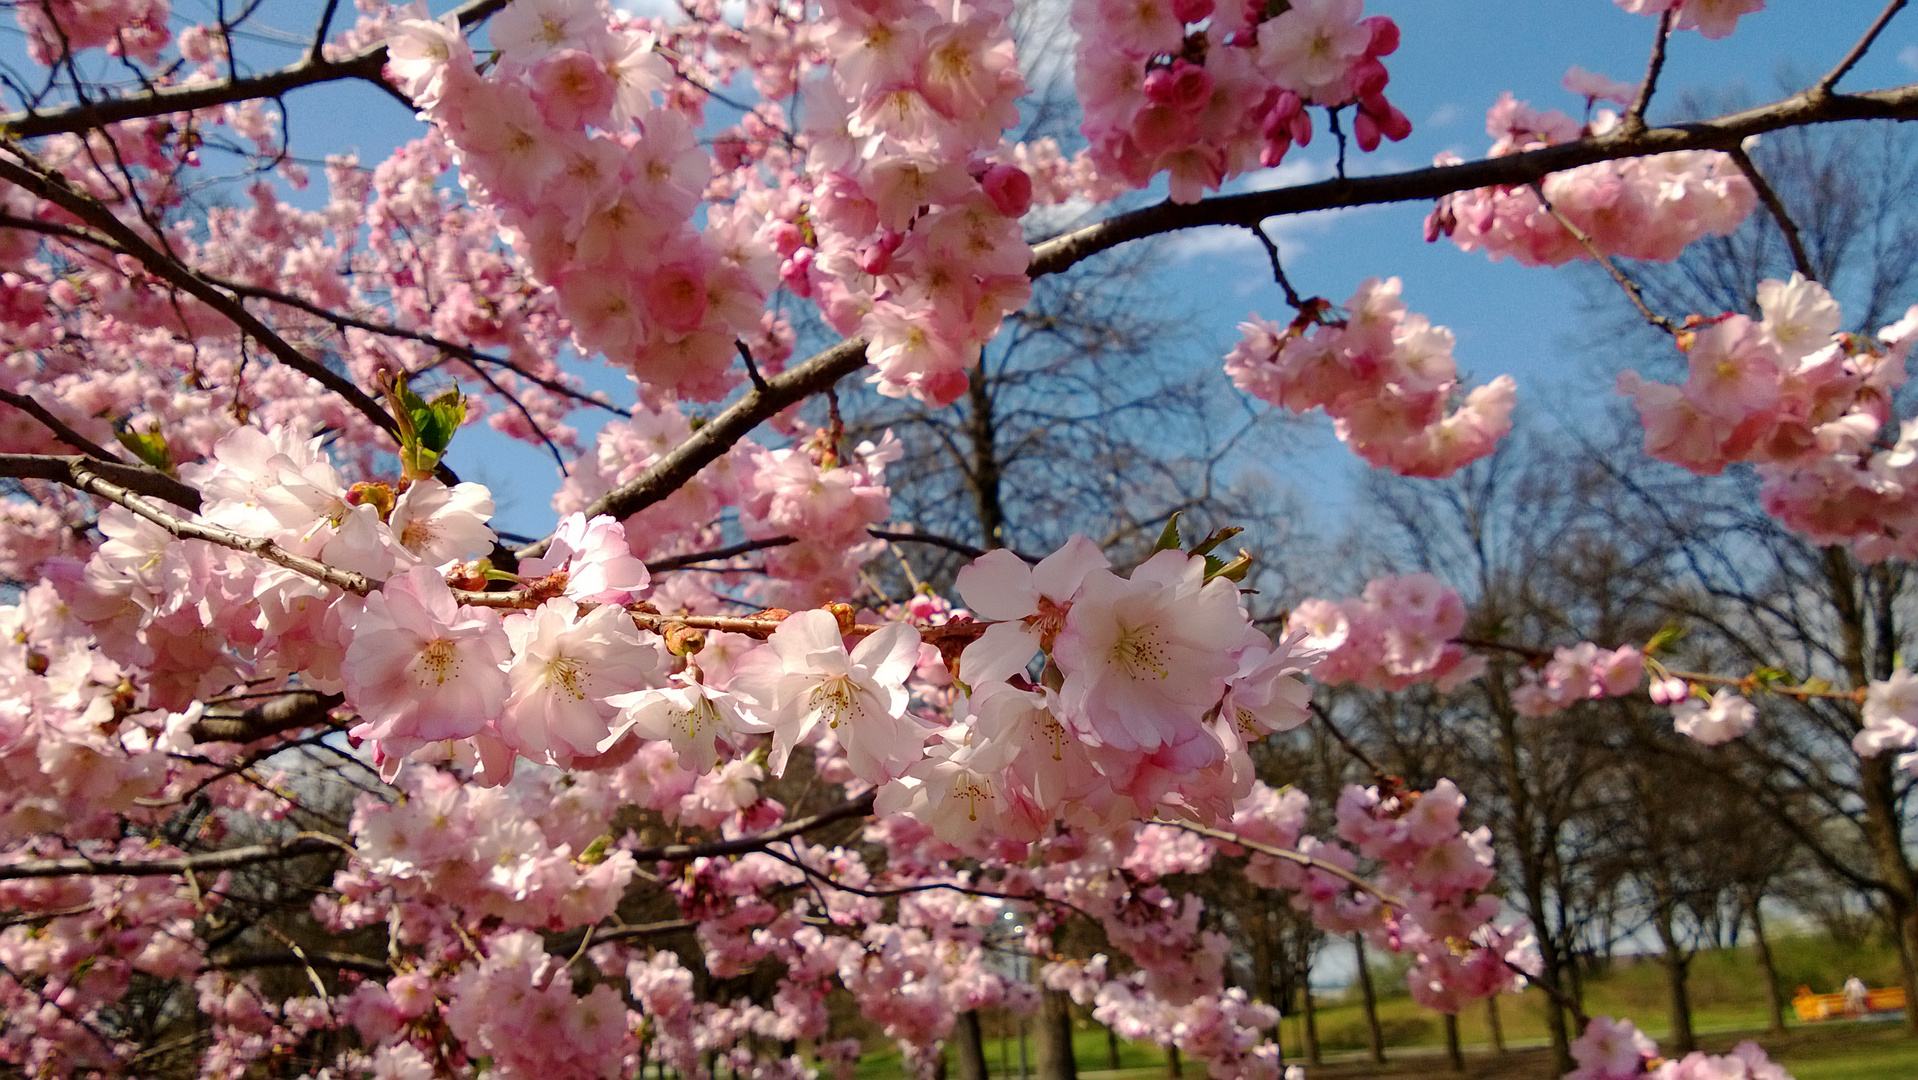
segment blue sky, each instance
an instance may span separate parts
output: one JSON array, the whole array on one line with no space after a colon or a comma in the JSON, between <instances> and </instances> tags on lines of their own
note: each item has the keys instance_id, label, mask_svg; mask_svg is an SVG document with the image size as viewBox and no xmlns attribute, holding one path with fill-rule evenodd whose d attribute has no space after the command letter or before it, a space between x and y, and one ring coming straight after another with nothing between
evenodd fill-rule
<instances>
[{"instance_id":1,"label":"blue sky","mask_svg":"<svg viewBox=\"0 0 1918 1080\"><path fill-rule=\"evenodd\" d=\"M1520 414L1547 422L1553 403L1610 386L1593 372L1576 290L1567 274L1498 262L1420 237L1428 205L1420 203L1284 219L1269 229L1282 243L1288 274L1301 292L1343 301L1367 275L1401 276L1408 306L1456 332L1459 366L1475 380L1510 371L1520 380ZM1410 139L1348 160L1353 174L1419 168L1443 150L1474 159L1486 149L1483 112L1506 89L1536 105L1578 113L1583 103L1558 85L1573 64L1629 82L1641 77L1655 22L1602 0L1374 0L1367 12L1391 15L1403 29L1403 45L1387 62L1392 78L1389 95L1415 122ZM1780 71L1788 67L1806 82L1841 58L1882 6L1877 0L1787 0L1742 21L1737 33L1716 43L1687 32L1672 39L1658 101L1669 104L1684 90L1741 84L1754 102L1776 97ZM1277 317L1285 311L1260 249L1242 232L1215 228L1182 235L1165 270L1165 291L1192 312L1193 335L1220 356L1236 337L1232 327L1251 311ZM365 86L320 87L288 95L296 151L317 156L353 147L369 165L420 130L416 121L391 99ZM456 444L450 461L468 477L490 483L501 496L501 525L516 532L544 532L551 524L552 461L539 449L473 429ZM1280 463L1265 448L1247 447L1247 459L1297 483L1315 514L1334 521L1365 466L1338 448L1328 422L1318 421ZM1894 85L1918 78L1918 14L1906 13L1844 84L1845 89ZM1263 186L1329 175L1332 149L1320 123L1320 137L1276 169L1238 182ZM261 23L303 36L311 31L313 4L268 0ZM248 41L261 65L293 59L294 48L257 37ZM20 66L18 34L6 19L0 58ZM212 0L176 0L177 16L210 18ZM600 367L594 383L621 395L624 380ZM314 201L322 195L316 188L295 201Z\"/></svg>"}]
</instances>

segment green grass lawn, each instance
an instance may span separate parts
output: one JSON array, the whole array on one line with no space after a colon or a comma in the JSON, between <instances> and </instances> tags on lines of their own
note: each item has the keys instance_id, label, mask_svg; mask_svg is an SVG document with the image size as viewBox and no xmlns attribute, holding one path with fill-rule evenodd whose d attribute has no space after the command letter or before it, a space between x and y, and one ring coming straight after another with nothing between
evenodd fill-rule
<instances>
[{"instance_id":1,"label":"green grass lawn","mask_svg":"<svg viewBox=\"0 0 1918 1080\"><path fill-rule=\"evenodd\" d=\"M1787 1005L1788 1033L1769 1036L1762 978L1752 949L1737 949L1695 957L1690 980L1694 1025L1706 1049L1721 1053L1742 1038L1755 1038L1800 1080L1918 1080L1918 1039L1907 1038L1900 1022L1798 1024ZM1440 1053L1444 1032L1438 1015L1420 1008L1401 994L1380 1001L1379 1012L1392 1062L1383 1068L1354 1060L1368 1042L1358 1001L1323 1000L1316 1011L1321 1045L1331 1064L1308 1071L1313 1080L1454 1078ZM1510 1055L1493 1055L1486 1010L1481 1005L1460 1016L1460 1027L1471 1080L1554 1080L1542 1047L1547 1041L1543 993L1535 990L1500 999L1499 1014ZM1874 986L1897 985L1896 953L1882 946L1839 944L1813 937L1775 941L1773 948L1787 999L1801 983L1819 992L1834 992L1854 972ZM1665 972L1654 958L1622 963L1586 979L1584 999L1588 1014L1629 1017L1656 1040L1666 1037L1669 1026ZM1163 1080L1167 1075L1164 1051L1149 1044L1119 1043L1116 1071L1105 1030L1083 1017L1073 1039L1080 1072L1104 1080ZM991 1014L985 1018L985 1056L990 1075L1019 1076L1019 1049L1010 1018ZM857 1069L859 1080L893 1080L904 1075L897 1050L876 1039ZM1281 1038L1289 1060L1303 1059L1302 1018L1293 1014L1282 1021ZM1193 1062L1185 1070L1186 1080L1202 1080L1206 1072ZM1380 972L1380 988L1401 985L1397 977ZM1029 1061L1036 1061L1036 1045L1028 1038Z\"/></svg>"}]
</instances>

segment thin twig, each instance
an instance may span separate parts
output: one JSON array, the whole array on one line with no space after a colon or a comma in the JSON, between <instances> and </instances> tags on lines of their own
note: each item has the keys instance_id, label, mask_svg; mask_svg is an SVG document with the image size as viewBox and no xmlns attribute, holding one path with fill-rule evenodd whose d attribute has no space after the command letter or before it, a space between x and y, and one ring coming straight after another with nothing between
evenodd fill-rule
<instances>
[{"instance_id":1,"label":"thin twig","mask_svg":"<svg viewBox=\"0 0 1918 1080\"><path fill-rule=\"evenodd\" d=\"M1667 43L1677 9L1676 4L1660 14L1653 46L1648 61L1646 74L1640 85L1639 90L1622 123L1622 129L1632 133L1643 132L1646 127L1644 117L1652 97L1665 60Z\"/></svg>"},{"instance_id":2,"label":"thin twig","mask_svg":"<svg viewBox=\"0 0 1918 1080\"><path fill-rule=\"evenodd\" d=\"M1305 311L1305 303L1289 281L1282 267L1280 252L1277 245L1264 230L1260 223L1245 226L1257 239L1266 252L1276 282L1282 290L1288 304L1296 311Z\"/></svg>"},{"instance_id":3,"label":"thin twig","mask_svg":"<svg viewBox=\"0 0 1918 1080\"><path fill-rule=\"evenodd\" d=\"M1320 871L1343 880L1357 889L1375 897L1387 905L1403 909L1407 906L1404 901L1382 891L1373 883L1351 871L1291 849L1275 847L1246 839L1233 833L1178 820L1155 818L1150 820L1150 824L1179 829L1212 839L1236 845L1250 851Z\"/></svg>"},{"instance_id":4,"label":"thin twig","mask_svg":"<svg viewBox=\"0 0 1918 1080\"><path fill-rule=\"evenodd\" d=\"M1891 20L1906 4L1907 0L1891 0L1867 31L1840 62L1811 88L1810 93L1820 97L1829 96L1840 79L1859 63Z\"/></svg>"},{"instance_id":5,"label":"thin twig","mask_svg":"<svg viewBox=\"0 0 1918 1080\"><path fill-rule=\"evenodd\" d=\"M1371 772L1375 781L1382 787L1394 784L1396 779L1388 773L1375 761L1355 744L1334 722L1327 711L1315 701L1310 701L1309 706L1314 715L1347 753Z\"/></svg>"},{"instance_id":6,"label":"thin twig","mask_svg":"<svg viewBox=\"0 0 1918 1080\"><path fill-rule=\"evenodd\" d=\"M1545 195L1540 184L1535 182L1529 186L1546 211L1583 246L1591 256L1622 288L1643 319L1650 325L1676 336L1679 330L1672 320L1651 310L1643 297L1641 287L1600 250L1593 239L1556 208Z\"/></svg>"},{"instance_id":7,"label":"thin twig","mask_svg":"<svg viewBox=\"0 0 1918 1080\"><path fill-rule=\"evenodd\" d=\"M1776 192L1764 177L1744 148L1740 146L1729 148L1726 152L1751 184L1783 234L1791 251L1795 268L1806 280L1815 281L1817 277L1804 246L1799 229Z\"/></svg>"},{"instance_id":8,"label":"thin twig","mask_svg":"<svg viewBox=\"0 0 1918 1080\"><path fill-rule=\"evenodd\" d=\"M635 850L631 853L636 861L687 861L695 858L742 854L761 850L773 843L794 837L835 822L871 815L876 795L876 790L853 800L809 817L796 820L766 831L734 839L697 844L676 844Z\"/></svg>"}]
</instances>

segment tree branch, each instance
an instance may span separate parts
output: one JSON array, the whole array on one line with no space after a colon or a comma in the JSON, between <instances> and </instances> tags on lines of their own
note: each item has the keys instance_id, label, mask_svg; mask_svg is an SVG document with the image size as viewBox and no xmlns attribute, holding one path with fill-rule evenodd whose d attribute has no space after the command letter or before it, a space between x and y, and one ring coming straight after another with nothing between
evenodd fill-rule
<instances>
[{"instance_id":1,"label":"tree branch","mask_svg":"<svg viewBox=\"0 0 1918 1080\"><path fill-rule=\"evenodd\" d=\"M1648 60L1646 73L1641 82L1639 89L1622 122L1624 129L1633 132L1642 132L1645 128L1644 116L1652 97L1665 60L1667 44L1676 12L1675 5L1660 14L1654 43Z\"/></svg>"},{"instance_id":2,"label":"tree branch","mask_svg":"<svg viewBox=\"0 0 1918 1080\"><path fill-rule=\"evenodd\" d=\"M865 364L866 339L853 337L766 381L765 388L754 387L637 477L596 500L583 511L588 518L604 513L621 520L669 496L764 420L812 394L827 388ZM522 559L542 556L551 544L550 536L521 548L515 553Z\"/></svg>"},{"instance_id":3,"label":"tree branch","mask_svg":"<svg viewBox=\"0 0 1918 1080\"><path fill-rule=\"evenodd\" d=\"M1891 0L1866 32L1843 59L1807 92L1819 96L1829 95L1838 81L1862 59L1891 20L1905 5L1908 0Z\"/></svg>"},{"instance_id":4,"label":"tree branch","mask_svg":"<svg viewBox=\"0 0 1918 1080\"><path fill-rule=\"evenodd\" d=\"M254 845L193 855L150 859L94 859L83 857L24 861L0 865L0 880L10 880L73 876L163 876L195 872L225 870L260 863L277 861L351 848L343 840L317 833L303 833L288 842Z\"/></svg>"},{"instance_id":5,"label":"tree branch","mask_svg":"<svg viewBox=\"0 0 1918 1080\"><path fill-rule=\"evenodd\" d=\"M200 720L189 727L189 734L197 742L250 742L288 731L325 723L331 710L343 704L343 696L336 694L324 694L309 690L292 690L266 698L243 709L217 710L216 703L209 703Z\"/></svg>"},{"instance_id":6,"label":"tree branch","mask_svg":"<svg viewBox=\"0 0 1918 1080\"><path fill-rule=\"evenodd\" d=\"M15 138L35 138L53 134L82 131L132 119L186 112L250 99L279 97L301 87L345 79L359 79L390 89L382 75L388 52L383 43L335 60L315 59L311 54L292 65L258 75L225 79L212 83L163 88L151 92L77 103L44 112L30 109L0 117L0 132ZM509 0L471 0L456 10L460 24L467 28L503 8Z\"/></svg>"},{"instance_id":7,"label":"tree branch","mask_svg":"<svg viewBox=\"0 0 1918 1080\"><path fill-rule=\"evenodd\" d=\"M24 479L48 480L81 490L89 490L83 477L90 477L96 482L109 484L123 496L131 493L161 499L190 511L197 511L202 503L199 491L149 466L128 464L111 458L103 459L76 455L0 454L0 476ZM103 495L116 503L122 499Z\"/></svg>"},{"instance_id":8,"label":"tree branch","mask_svg":"<svg viewBox=\"0 0 1918 1080\"><path fill-rule=\"evenodd\" d=\"M28 414L54 434L60 441L75 449L100 460L112 462L122 459L83 436L31 398L0 388L0 401Z\"/></svg>"},{"instance_id":9,"label":"tree branch","mask_svg":"<svg viewBox=\"0 0 1918 1080\"><path fill-rule=\"evenodd\" d=\"M1741 145L1728 149L1727 153L1754 188L1760 199L1778 226L1790 249L1795 268L1807 280L1816 281L1818 276L1815 272L1803 243L1799 229L1776 192Z\"/></svg>"},{"instance_id":10,"label":"tree branch","mask_svg":"<svg viewBox=\"0 0 1918 1080\"><path fill-rule=\"evenodd\" d=\"M809 817L796 820L763 832L730 840L693 844L676 844L635 850L631 853L636 861L687 861L695 858L741 854L760 850L772 843L791 838L838 821L868 816L872 813L877 789L858 798Z\"/></svg>"},{"instance_id":11,"label":"tree branch","mask_svg":"<svg viewBox=\"0 0 1918 1080\"><path fill-rule=\"evenodd\" d=\"M133 256L149 272L195 298L234 323L241 332L254 338L276 358L325 386L389 434L397 433L398 425L384 409L353 382L302 353L246 309L239 299L223 291L170 254L160 250L94 197L78 189L62 176L39 171L0 157L0 178L71 213L97 231L101 246ZM23 162L31 159L15 147L7 148Z\"/></svg>"},{"instance_id":12,"label":"tree branch","mask_svg":"<svg viewBox=\"0 0 1918 1080\"><path fill-rule=\"evenodd\" d=\"M1430 199L1472 188L1527 185L1552 173L1609 160L1686 150L1729 149L1748 136L1795 126L1864 119L1918 119L1918 83L1895 88L1815 99L1808 92L1706 121L1662 126L1631 134L1620 129L1573 142L1472 162L1375 176L1327 180L1311 184L1211 198L1192 204L1162 203L1110 218L1036 246L1029 272L1033 277L1060 272L1095 254L1155 234L1204 226L1249 226L1269 218L1326 209Z\"/></svg>"}]
</instances>

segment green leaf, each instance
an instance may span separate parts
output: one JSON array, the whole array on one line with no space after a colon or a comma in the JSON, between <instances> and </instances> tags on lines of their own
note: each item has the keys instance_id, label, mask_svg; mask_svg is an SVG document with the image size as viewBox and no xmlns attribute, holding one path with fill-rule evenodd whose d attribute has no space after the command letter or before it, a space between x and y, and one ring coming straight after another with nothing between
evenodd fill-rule
<instances>
[{"instance_id":1,"label":"green leaf","mask_svg":"<svg viewBox=\"0 0 1918 1080\"><path fill-rule=\"evenodd\" d=\"M1207 583L1216 578L1222 578L1242 584L1253 563L1253 558L1250 552L1242 549L1236 557L1228 562L1206 555L1206 571L1204 579Z\"/></svg>"},{"instance_id":2,"label":"green leaf","mask_svg":"<svg viewBox=\"0 0 1918 1080\"><path fill-rule=\"evenodd\" d=\"M157 426L153 431L143 433L127 428L117 428L115 433L117 440L143 462L171 476L175 470L170 448L164 435Z\"/></svg>"},{"instance_id":3,"label":"green leaf","mask_svg":"<svg viewBox=\"0 0 1918 1080\"><path fill-rule=\"evenodd\" d=\"M1191 555L1207 555L1216 549L1220 545L1242 533L1245 529L1235 526L1230 526L1216 530L1189 551Z\"/></svg>"},{"instance_id":4,"label":"green leaf","mask_svg":"<svg viewBox=\"0 0 1918 1080\"><path fill-rule=\"evenodd\" d=\"M438 454L443 454L464 421L466 410L463 396L455 389L441 394L426 405L421 415L415 418L415 425L421 444Z\"/></svg>"},{"instance_id":5,"label":"green leaf","mask_svg":"<svg viewBox=\"0 0 1918 1080\"><path fill-rule=\"evenodd\" d=\"M1685 632L1678 624L1668 623L1653 635L1643 651L1647 654L1653 654L1669 647L1681 639Z\"/></svg>"},{"instance_id":6,"label":"green leaf","mask_svg":"<svg viewBox=\"0 0 1918 1080\"><path fill-rule=\"evenodd\" d=\"M1170 550L1176 550L1180 548L1180 539L1178 531L1178 522L1181 512L1175 512L1168 519L1160 536L1154 546L1154 552Z\"/></svg>"}]
</instances>

